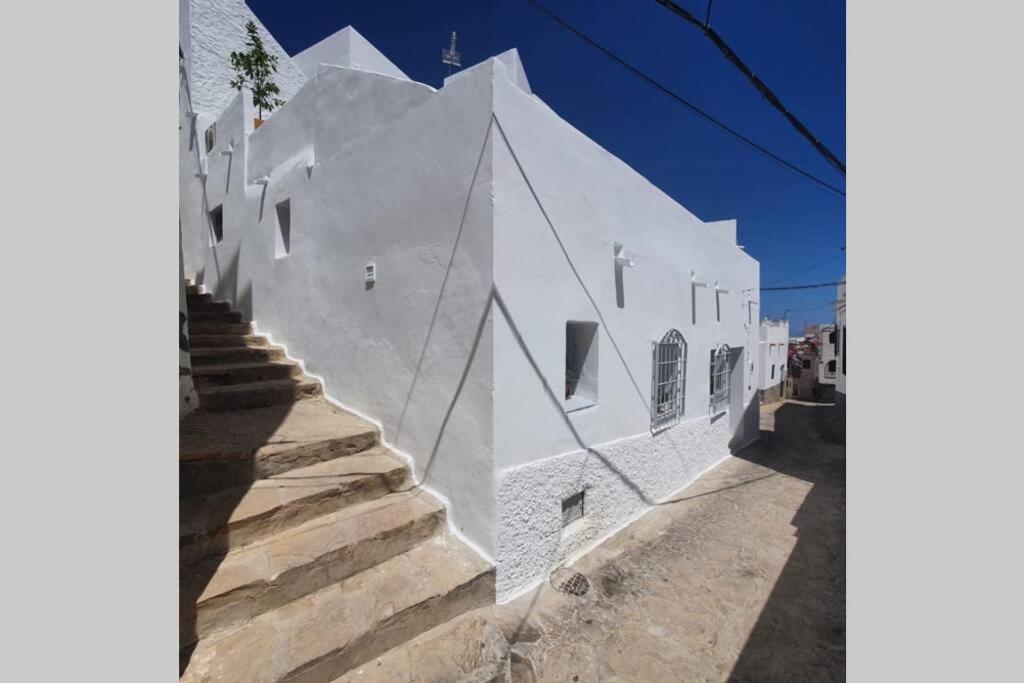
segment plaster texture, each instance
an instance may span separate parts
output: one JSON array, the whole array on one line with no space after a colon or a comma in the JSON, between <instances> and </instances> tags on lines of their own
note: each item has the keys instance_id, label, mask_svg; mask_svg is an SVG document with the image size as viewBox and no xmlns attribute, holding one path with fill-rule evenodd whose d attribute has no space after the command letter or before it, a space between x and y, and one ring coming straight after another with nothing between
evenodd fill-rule
<instances>
[{"instance_id":1,"label":"plaster texture","mask_svg":"<svg viewBox=\"0 0 1024 683\"><path fill-rule=\"evenodd\" d=\"M765 392L784 384L787 367L789 342L788 337L788 322L784 320L775 321L771 320L760 320L760 339L758 347L760 367L758 388Z\"/></svg>"},{"instance_id":2,"label":"plaster texture","mask_svg":"<svg viewBox=\"0 0 1024 683\"><path fill-rule=\"evenodd\" d=\"M639 514L633 490L658 485L638 500L646 506L691 480L708 464L757 437L757 319L751 308L759 279L759 264L736 245L736 221L703 222L562 119L533 94L517 52L513 50L451 76L441 90L361 68L320 64L287 104L253 132L250 101L238 93L216 120L216 147L207 155L196 142L213 117L197 116L193 133L183 114L181 195L184 271L233 304L322 381L328 397L380 423L384 441L411 459L417 480L449 502L453 526L499 565L498 580L508 591L541 577L551 557L550 521L560 513L562 481L549 487L532 516L514 499L533 482L571 472L591 449L608 447L613 462L630 473L623 480L605 463L585 470L599 497L587 532L555 553L570 553ZM674 328L686 339L685 411L676 432L651 437L652 344ZM564 399L566 322L595 323L599 354L597 404L577 411ZM729 344L731 404L712 426L709 414L710 353ZM290 254L275 259L276 204L290 201ZM223 212L223 242L212 244L208 211L219 206ZM616 244L633 267L616 267ZM376 282L364 282L365 268L376 267ZM511 543L517 533L542 544Z\"/></svg>"},{"instance_id":3,"label":"plaster texture","mask_svg":"<svg viewBox=\"0 0 1024 683\"><path fill-rule=\"evenodd\" d=\"M498 485L499 531L497 591L499 602L504 602L546 576L555 567L579 555L693 481L705 470L729 456L731 432L728 420L720 419L713 422L699 418L671 428L653 437L643 434L600 447L548 458L526 465L509 468L500 472ZM584 518L563 529L560 502L582 490L584 494Z\"/></svg>"},{"instance_id":4,"label":"plaster texture","mask_svg":"<svg viewBox=\"0 0 1024 683\"><path fill-rule=\"evenodd\" d=\"M847 325L846 316L846 279L845 274L837 288L836 317L836 324L838 336L838 351L836 355L837 368L836 377L836 402L845 413L846 378L846 364L845 359L846 351L845 338Z\"/></svg>"},{"instance_id":5,"label":"plaster texture","mask_svg":"<svg viewBox=\"0 0 1024 683\"><path fill-rule=\"evenodd\" d=\"M250 20L256 24L268 53L278 57L277 72L273 79L280 89L280 98L287 101L294 95L307 79L279 44L242 0L179 0L179 42L186 57L187 68L193 79L191 83L194 111L214 116L219 115L238 93L229 84L234 75L230 60L231 51L244 51L246 38L245 25ZM187 22L181 19L187 13Z\"/></svg>"},{"instance_id":6,"label":"plaster texture","mask_svg":"<svg viewBox=\"0 0 1024 683\"><path fill-rule=\"evenodd\" d=\"M655 509L531 593L497 608L498 621L510 645L514 681L643 682L684 681L845 681L845 445L841 427L828 406L785 404L765 408L763 437L751 447L737 452L679 495ZM568 572L581 572L589 581L589 592L579 597L558 592L551 583Z\"/></svg>"},{"instance_id":7,"label":"plaster texture","mask_svg":"<svg viewBox=\"0 0 1024 683\"><path fill-rule=\"evenodd\" d=\"M308 78L313 78L316 74L318 64L325 64L346 67L393 77L398 79L410 80L403 72L352 27L348 26L332 34L294 56L293 61Z\"/></svg>"}]
</instances>

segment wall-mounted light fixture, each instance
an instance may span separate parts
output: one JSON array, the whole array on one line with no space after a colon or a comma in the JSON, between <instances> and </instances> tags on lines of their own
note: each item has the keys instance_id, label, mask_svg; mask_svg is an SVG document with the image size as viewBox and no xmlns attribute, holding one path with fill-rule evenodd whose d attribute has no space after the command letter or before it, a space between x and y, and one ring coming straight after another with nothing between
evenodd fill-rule
<instances>
[{"instance_id":1,"label":"wall-mounted light fixture","mask_svg":"<svg viewBox=\"0 0 1024 683\"><path fill-rule=\"evenodd\" d=\"M220 151L220 155L225 156L231 156L234 150L233 145L233 139L228 145L227 149Z\"/></svg>"},{"instance_id":2,"label":"wall-mounted light fixture","mask_svg":"<svg viewBox=\"0 0 1024 683\"><path fill-rule=\"evenodd\" d=\"M267 186L269 182L269 176L262 176L254 181L254 184L258 185Z\"/></svg>"}]
</instances>

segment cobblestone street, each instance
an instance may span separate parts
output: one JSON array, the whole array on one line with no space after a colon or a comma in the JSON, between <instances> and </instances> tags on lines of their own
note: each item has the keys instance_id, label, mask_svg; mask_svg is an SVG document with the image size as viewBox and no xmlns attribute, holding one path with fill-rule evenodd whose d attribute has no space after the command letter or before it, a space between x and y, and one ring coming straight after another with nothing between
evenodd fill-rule
<instances>
[{"instance_id":1,"label":"cobblestone street","mask_svg":"<svg viewBox=\"0 0 1024 683\"><path fill-rule=\"evenodd\" d=\"M590 590L578 597L557 592L549 584L499 609L501 627L512 646L513 681L836 681L845 679L845 435L832 406L791 401L762 408L761 438L582 559L571 568L587 578Z\"/></svg>"}]
</instances>

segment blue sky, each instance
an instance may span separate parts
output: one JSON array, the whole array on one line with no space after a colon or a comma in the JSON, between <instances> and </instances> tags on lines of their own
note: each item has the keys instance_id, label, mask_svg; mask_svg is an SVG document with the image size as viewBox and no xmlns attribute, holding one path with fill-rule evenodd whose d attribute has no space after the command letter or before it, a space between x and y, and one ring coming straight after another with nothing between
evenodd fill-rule
<instances>
[{"instance_id":1,"label":"blue sky","mask_svg":"<svg viewBox=\"0 0 1024 683\"><path fill-rule=\"evenodd\" d=\"M761 263L762 286L830 259L834 260L779 282L775 286L837 281L845 269L845 199L797 176L714 128L572 34L526 0L458 1L341 0L284 3L277 0L249 0L250 7L289 53L294 54L350 23L412 78L439 88L448 69L439 59L453 29L458 33L463 66L470 66L512 47L518 48L534 92L566 120L621 159L703 220L738 219L739 242ZM844 191L846 182L747 81L697 29L651 0L539 0L544 6L673 91L781 157ZM711 24L730 46L828 148L845 161L845 2L838 0L789 0L782 2L719 0L713 4ZM762 293L762 316L781 317L787 308L793 335L806 323L832 321L835 288ZM678 4L702 17L707 7L703 0L676 0Z\"/></svg>"}]
</instances>

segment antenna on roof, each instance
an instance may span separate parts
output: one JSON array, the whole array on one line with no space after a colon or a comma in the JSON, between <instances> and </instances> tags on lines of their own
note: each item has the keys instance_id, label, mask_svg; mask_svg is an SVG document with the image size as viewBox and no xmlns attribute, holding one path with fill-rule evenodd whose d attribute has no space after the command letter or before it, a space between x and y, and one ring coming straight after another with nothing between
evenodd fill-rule
<instances>
[{"instance_id":1,"label":"antenna on roof","mask_svg":"<svg viewBox=\"0 0 1024 683\"><path fill-rule=\"evenodd\" d=\"M456 32L452 31L451 36L450 49L442 49L442 63L449 64L449 76L452 74L452 66L461 67L461 55L456 49Z\"/></svg>"}]
</instances>

